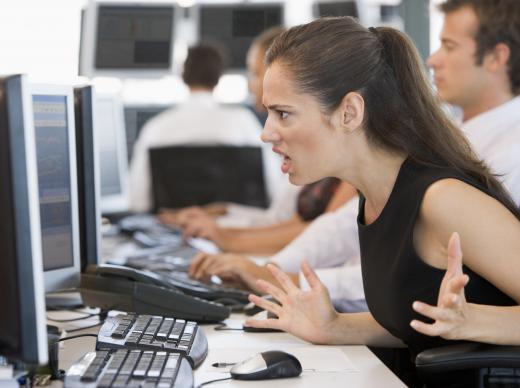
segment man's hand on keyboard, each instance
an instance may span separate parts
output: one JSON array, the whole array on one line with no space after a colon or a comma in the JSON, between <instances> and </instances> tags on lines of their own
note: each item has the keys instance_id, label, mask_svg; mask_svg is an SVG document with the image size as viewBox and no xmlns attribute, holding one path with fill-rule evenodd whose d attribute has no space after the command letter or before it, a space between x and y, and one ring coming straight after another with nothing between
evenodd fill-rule
<instances>
[{"instance_id":1,"label":"man's hand on keyboard","mask_svg":"<svg viewBox=\"0 0 520 388\"><path fill-rule=\"evenodd\" d=\"M264 266L258 266L246 256L231 253L213 255L201 253L197 255L190 266L189 272L189 276L209 283L211 276L215 275L227 283L233 283L244 286L247 289L257 292L256 280L260 278L270 282L275 280Z\"/></svg>"}]
</instances>

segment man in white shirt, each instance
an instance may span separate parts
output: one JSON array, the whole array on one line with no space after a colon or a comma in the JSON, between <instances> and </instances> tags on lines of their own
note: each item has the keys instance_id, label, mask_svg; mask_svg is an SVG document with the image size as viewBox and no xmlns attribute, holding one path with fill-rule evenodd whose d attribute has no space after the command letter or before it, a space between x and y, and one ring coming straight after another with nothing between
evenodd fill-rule
<instances>
[{"instance_id":1,"label":"man in white shirt","mask_svg":"<svg viewBox=\"0 0 520 388\"><path fill-rule=\"evenodd\" d=\"M224 69L224 61L218 50L208 45L201 45L190 48L184 66L183 79L190 89L190 97L187 101L156 116L145 125L134 147L134 152L130 172L130 183L131 207L134 212L150 211L152 207L152 194L149 149L156 147L181 144L255 146L261 147L263 151L264 173L269 196L273 193L279 185L281 178L276 158L267 146L260 141L261 125L253 114L245 108L220 106L214 99L212 93Z\"/></svg>"},{"instance_id":2,"label":"man in white shirt","mask_svg":"<svg viewBox=\"0 0 520 388\"><path fill-rule=\"evenodd\" d=\"M441 36L442 47L428 59L429 66L433 68L439 96L445 101L461 108L463 115L461 126L476 153L486 162L493 172L501 175L502 182L516 203L520 205L520 96L520 1L516 5L510 0L497 5L475 0L450 0L440 6L446 16ZM358 236L357 231L357 200L352 200L333 213L322 215L285 248L271 258L272 262L287 272L296 275L302 260L307 260L327 287L335 306L342 311L358 311L364 308ZM248 258L234 259L233 268L244 269L260 278L268 271L239 262ZM292 276L303 287L308 287L300 273L300 277ZM236 275L245 280L250 280L237 270Z\"/></svg>"}]
</instances>

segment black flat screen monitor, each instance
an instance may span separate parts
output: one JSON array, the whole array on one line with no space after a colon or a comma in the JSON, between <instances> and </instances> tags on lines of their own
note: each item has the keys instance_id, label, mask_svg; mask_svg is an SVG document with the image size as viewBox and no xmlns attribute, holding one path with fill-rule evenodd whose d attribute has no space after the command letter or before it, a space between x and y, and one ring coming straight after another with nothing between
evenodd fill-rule
<instances>
[{"instance_id":1,"label":"black flat screen monitor","mask_svg":"<svg viewBox=\"0 0 520 388\"><path fill-rule=\"evenodd\" d=\"M42 262L35 149L31 112L31 101L24 76L0 77L0 179L2 185L0 197L0 355L16 360L32 364L43 364L47 362L47 342Z\"/></svg>"},{"instance_id":2,"label":"black flat screen monitor","mask_svg":"<svg viewBox=\"0 0 520 388\"><path fill-rule=\"evenodd\" d=\"M157 106L130 106L124 108L125 128L128 159L128 163L130 163L132 157L134 145L138 138L143 127L149 120L165 110L172 107L171 105L159 105Z\"/></svg>"},{"instance_id":3,"label":"black flat screen monitor","mask_svg":"<svg viewBox=\"0 0 520 388\"><path fill-rule=\"evenodd\" d=\"M356 0L347 0L343 1L325 1L319 2L315 4L315 17L324 17L331 16L335 17L342 16L351 16L357 18L359 18L358 6Z\"/></svg>"},{"instance_id":4,"label":"black flat screen monitor","mask_svg":"<svg viewBox=\"0 0 520 388\"><path fill-rule=\"evenodd\" d=\"M283 4L270 3L235 4L204 4L200 6L199 19L199 37L201 42L217 42L225 48L228 59L228 66L230 70L244 71L246 67L246 58L247 52L254 38L266 29L283 24Z\"/></svg>"},{"instance_id":5,"label":"black flat screen monitor","mask_svg":"<svg viewBox=\"0 0 520 388\"><path fill-rule=\"evenodd\" d=\"M100 231L101 223L99 185L99 174L98 151L94 127L94 91L92 86L75 87L74 96L76 141L78 196L78 206L81 268L82 272L87 265L97 265L100 260L100 252L101 240Z\"/></svg>"},{"instance_id":6,"label":"black flat screen monitor","mask_svg":"<svg viewBox=\"0 0 520 388\"><path fill-rule=\"evenodd\" d=\"M95 52L95 68L100 69L114 69L156 68L169 69L171 65L173 42L173 23L174 9L170 6L138 6L100 5L98 9Z\"/></svg>"},{"instance_id":7,"label":"black flat screen monitor","mask_svg":"<svg viewBox=\"0 0 520 388\"><path fill-rule=\"evenodd\" d=\"M126 2L92 1L83 12L81 26L80 63L80 74L88 76L102 75L119 77L124 76L163 76L172 72L173 65L174 29L174 8L173 4L131 1Z\"/></svg>"},{"instance_id":8,"label":"black flat screen monitor","mask_svg":"<svg viewBox=\"0 0 520 388\"><path fill-rule=\"evenodd\" d=\"M150 149L150 157L154 205L155 210L166 207L175 208L196 205L202 205L219 201L240 203L253 206L266 207L267 201L262 156L262 151L259 147L211 146L171 146Z\"/></svg>"},{"instance_id":9,"label":"black flat screen monitor","mask_svg":"<svg viewBox=\"0 0 520 388\"><path fill-rule=\"evenodd\" d=\"M47 292L59 291L77 287L79 283L80 262L79 255L79 232L76 169L76 152L73 98L73 92L71 87L54 85L31 85L37 164L43 258L43 265L45 273L45 283Z\"/></svg>"}]
</instances>

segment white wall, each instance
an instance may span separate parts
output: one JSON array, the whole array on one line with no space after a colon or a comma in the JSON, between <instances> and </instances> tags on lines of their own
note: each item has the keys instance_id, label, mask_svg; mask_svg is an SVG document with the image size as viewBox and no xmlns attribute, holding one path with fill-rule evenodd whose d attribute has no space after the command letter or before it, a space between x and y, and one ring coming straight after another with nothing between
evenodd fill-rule
<instances>
[{"instance_id":1,"label":"white wall","mask_svg":"<svg viewBox=\"0 0 520 388\"><path fill-rule=\"evenodd\" d=\"M80 13L87 0L0 0L0 74L19 73L27 73L33 81L39 82L76 84L89 81L77 76L80 34ZM170 103L184 98L187 93L179 77L174 75L160 80L94 80L98 88L121 92L126 103ZM243 100L247 94L247 83L243 76L224 77L216 92L217 98L228 102ZM311 5L314 0L286 0L286 24L293 25L311 20ZM400 0L360 0L368 10L377 3L396 3ZM221 2L224 0L204 0L204 2ZM263 2L276 0L253 0Z\"/></svg>"},{"instance_id":2,"label":"white wall","mask_svg":"<svg viewBox=\"0 0 520 388\"><path fill-rule=\"evenodd\" d=\"M0 74L17 73L27 73L36 81L68 83L76 79L78 60L80 25L80 10L85 0L1 0L0 5Z\"/></svg>"}]
</instances>

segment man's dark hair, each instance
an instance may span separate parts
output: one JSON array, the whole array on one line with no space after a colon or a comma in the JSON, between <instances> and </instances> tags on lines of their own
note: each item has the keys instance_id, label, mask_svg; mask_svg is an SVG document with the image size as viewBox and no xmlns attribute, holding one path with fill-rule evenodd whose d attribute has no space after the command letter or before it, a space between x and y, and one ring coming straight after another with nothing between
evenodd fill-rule
<instances>
[{"instance_id":1,"label":"man's dark hair","mask_svg":"<svg viewBox=\"0 0 520 388\"><path fill-rule=\"evenodd\" d=\"M463 7L471 7L474 11L478 19L479 23L475 36L475 40L477 45L476 60L477 65L482 63L484 56L488 53L499 43L504 43L510 48L510 56L508 64L508 73L511 85L512 92L516 95L520 94L520 0L448 0L439 5L440 10L446 14L456 11Z\"/></svg>"},{"instance_id":2,"label":"man's dark hair","mask_svg":"<svg viewBox=\"0 0 520 388\"><path fill-rule=\"evenodd\" d=\"M183 81L189 86L200 86L212 89L216 86L225 68L224 58L221 52L214 46L206 44L202 44L189 48L187 57L184 66L183 75L182 73Z\"/></svg>"}]
</instances>

